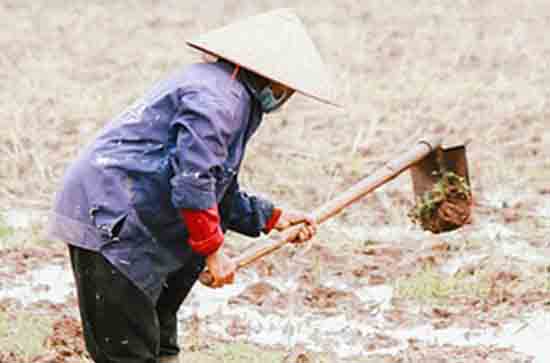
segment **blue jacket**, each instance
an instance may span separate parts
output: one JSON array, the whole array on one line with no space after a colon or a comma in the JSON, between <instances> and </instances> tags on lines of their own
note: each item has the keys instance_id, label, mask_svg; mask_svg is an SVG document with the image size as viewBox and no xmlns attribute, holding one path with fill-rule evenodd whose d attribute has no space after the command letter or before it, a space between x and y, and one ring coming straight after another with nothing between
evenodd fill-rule
<instances>
[{"instance_id":1,"label":"blue jacket","mask_svg":"<svg viewBox=\"0 0 550 363\"><path fill-rule=\"evenodd\" d=\"M248 195L240 190L237 179L247 142L261 122L262 112L259 105L241 81L231 78L232 67L224 62L204 64L195 64L177 72L167 79L158 83L142 98L109 123L68 169L56 198L50 225L51 236L73 245L99 252L155 301L167 276L183 266L194 254L187 243L188 232L178 213L179 209L207 209L218 203L223 231L228 229L251 236L259 236L274 211L270 202Z\"/></svg>"}]
</instances>

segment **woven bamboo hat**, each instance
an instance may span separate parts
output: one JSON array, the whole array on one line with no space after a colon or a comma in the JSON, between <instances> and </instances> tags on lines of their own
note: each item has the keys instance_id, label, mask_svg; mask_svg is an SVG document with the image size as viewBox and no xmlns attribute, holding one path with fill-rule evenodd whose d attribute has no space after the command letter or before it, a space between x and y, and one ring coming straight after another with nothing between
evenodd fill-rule
<instances>
[{"instance_id":1,"label":"woven bamboo hat","mask_svg":"<svg viewBox=\"0 0 550 363\"><path fill-rule=\"evenodd\" d=\"M308 35L303 24L292 9L277 9L214 30L187 41L187 44L199 50L227 60L273 81L278 82L298 92L322 102L338 106L333 98L331 81L327 70L317 49Z\"/></svg>"}]
</instances>

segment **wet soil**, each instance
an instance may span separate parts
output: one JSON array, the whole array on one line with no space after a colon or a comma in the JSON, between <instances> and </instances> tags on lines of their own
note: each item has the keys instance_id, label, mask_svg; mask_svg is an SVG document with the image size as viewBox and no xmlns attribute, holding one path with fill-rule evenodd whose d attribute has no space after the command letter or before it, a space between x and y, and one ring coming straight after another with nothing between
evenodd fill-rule
<instances>
[{"instance_id":1,"label":"wet soil","mask_svg":"<svg viewBox=\"0 0 550 363\"><path fill-rule=\"evenodd\" d=\"M414 205L408 179L402 176L345 211L329 225L320 227L314 247L305 252L285 250L239 274L237 286L208 294L197 286L181 310L182 337L198 335L191 347L198 352L210 344L246 341L265 349L296 350L289 360L314 359L320 353L332 354L330 361L423 362L547 362L547 349L539 343L548 341L550 236L548 134L547 71L539 63L549 52L547 34L548 3L511 1L503 7L499 1L452 2L452 9L430 1L374 2L341 1L337 5L319 1L285 5L297 6L327 61L335 70L337 87L352 112L344 116L296 96L288 110L263 123L243 165L243 176L258 190L272 195L274 200L309 210L368 174L424 135L440 135L450 144L474 139L468 147L474 204L471 212L472 222L451 233L434 236L411 226L405 212ZM68 162L107 119L117 113L154 80L192 59L185 47L175 46L173 32L199 33L207 28L272 7L266 2L225 2L217 17L205 10L200 17L192 2L159 2L152 7L149 2L130 7L112 1L91 6L77 1L62 7L35 7L32 2L19 1L17 6L0 6L8 25L3 42L6 58L5 84L30 86L4 88L5 133L0 133L2 187L0 191L6 209L16 204L49 207ZM44 345L44 359L65 351L75 359L82 352L75 320L63 321L78 314L74 295L64 293L62 302L44 300L28 303L31 296L46 296L52 285L28 286L24 279L39 278L32 274L53 262L61 264L70 275L65 249L19 248L0 249L0 311L12 317L29 312L45 314L61 320ZM468 220L466 206L455 200L438 217L457 225ZM0 349L0 363L21 362L23 356ZM4 297L1 293L29 286L22 297ZM51 98L59 89L78 90L58 99ZM89 60L83 70L66 71L83 59ZM411 283L415 289L404 294L403 283ZM28 50L34 57L22 57L20 50ZM90 25L104 30L89 33ZM27 127L32 119L41 127ZM135 50L154 44L147 52ZM437 222L434 229L445 229Z\"/></svg>"},{"instance_id":2,"label":"wet soil","mask_svg":"<svg viewBox=\"0 0 550 363\"><path fill-rule=\"evenodd\" d=\"M525 262L517 257L503 256L499 258L481 254L485 246L476 247L471 251L480 254L480 258L468 259L463 245L452 238L443 240L426 236L419 247L417 240L377 243L372 242L348 252L347 256L338 255L323 246L316 245L298 256L294 250L282 251L280 257L288 259L286 265L277 264L274 256L240 274L240 286L217 303L217 308L201 314L201 307L208 298L202 297L202 288L193 293L182 309L184 337L190 333L189 317L196 323L201 339L241 339L262 345L290 349L284 342L289 340L305 346L306 355L295 354L296 360L313 359L332 341L334 345L328 353L335 354L341 361L370 354L388 362L399 362L400 357L430 357L435 362L453 362L448 355L461 359L513 362L528 362L528 356L513 349L499 346L497 338L494 345L468 343L468 339L457 345L433 346L425 338L454 329L464 329L464 336L485 330L507 329L508 324L527 314L547 310L550 303L550 290L525 283L529 278L524 268ZM0 309L11 314L27 311L58 317L43 345L45 353L34 358L36 362L75 362L85 356L80 323L76 318L77 306L74 293L67 293L63 303L55 303L44 299L28 304L15 298L0 298ZM412 279L427 268L447 277L460 276L475 283L480 273L487 284L483 294L458 294L430 301L419 301L417 297L399 295L395 282L401 279ZM71 274L63 246L50 249L12 249L2 254L3 270L13 281L4 284L8 288L15 288L41 268L33 268L33 262L46 267L43 256L49 256ZM409 331L429 325L428 336L401 336L401 331ZM29 287L34 294L46 294L53 287L46 282ZM5 352L1 359L15 362L19 359L14 352ZM535 272L540 274L549 273L542 264ZM380 288L394 292L385 298ZM451 267L455 258L460 258L461 264ZM291 271L287 282L284 267ZM198 312L200 316L191 318L191 312ZM200 343L195 349L206 349ZM342 341L334 343L337 335ZM343 354L348 349L351 355Z\"/></svg>"},{"instance_id":3,"label":"wet soil","mask_svg":"<svg viewBox=\"0 0 550 363\"><path fill-rule=\"evenodd\" d=\"M51 352L46 355L40 357L35 360L36 363L48 363L52 362L61 363L81 362L83 357L87 357L81 324L80 320L69 316L63 316L54 322L51 334L46 339L43 346Z\"/></svg>"},{"instance_id":4,"label":"wet soil","mask_svg":"<svg viewBox=\"0 0 550 363\"><path fill-rule=\"evenodd\" d=\"M451 172L447 172L442 174L439 180L434 184L433 188L422 196L409 214L412 221L420 225L423 229L437 234L454 230L463 226L471 221L471 215L472 199L471 188L463 177Z\"/></svg>"}]
</instances>

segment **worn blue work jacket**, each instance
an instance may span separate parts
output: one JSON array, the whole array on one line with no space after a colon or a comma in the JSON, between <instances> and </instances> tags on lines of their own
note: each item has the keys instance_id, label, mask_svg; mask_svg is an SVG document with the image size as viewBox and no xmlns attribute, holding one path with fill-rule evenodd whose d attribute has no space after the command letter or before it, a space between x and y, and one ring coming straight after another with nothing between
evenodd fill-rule
<instances>
[{"instance_id":1,"label":"worn blue work jacket","mask_svg":"<svg viewBox=\"0 0 550 363\"><path fill-rule=\"evenodd\" d=\"M179 209L207 209L218 204L223 230L228 229L251 236L258 236L264 228L273 211L272 203L240 191L237 178L247 143L261 122L262 112L259 104L240 80L231 78L232 67L226 63L218 62L191 65L158 83L143 97L104 127L96 138L68 168L61 188L57 194L50 225L51 235L72 245L99 252L155 301L158 297L168 275L184 266L189 259L196 257L187 243L188 233L179 213Z\"/></svg>"}]
</instances>

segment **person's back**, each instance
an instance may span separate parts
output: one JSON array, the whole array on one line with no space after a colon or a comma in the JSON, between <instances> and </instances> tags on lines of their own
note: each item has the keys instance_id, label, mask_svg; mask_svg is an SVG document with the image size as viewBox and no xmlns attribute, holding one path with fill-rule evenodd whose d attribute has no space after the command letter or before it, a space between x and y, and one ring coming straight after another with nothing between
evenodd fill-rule
<instances>
[{"instance_id":1,"label":"person's back","mask_svg":"<svg viewBox=\"0 0 550 363\"><path fill-rule=\"evenodd\" d=\"M258 125L259 117L251 117L250 96L239 81L231 78L231 66L225 62L193 64L192 65L159 82L143 97L104 127L96 138L84 151L68 170L62 191L58 195L54 212L59 223L54 228L54 236L80 247L101 252L114 265L134 280L143 273L132 267L132 262L145 258L153 247L144 244L154 239L159 246L154 256L167 270L158 273L168 273L184 264L191 251L181 242L188 234L173 200L178 198L178 188L172 185L182 178L186 187L193 183L197 188L214 187L218 204L239 168L246 142ZM227 139L227 150L218 169L214 186L202 185L208 182L194 175L193 164L210 163L211 155L202 153L203 149L191 150L194 143L211 140L213 147L222 149L222 145L215 145L221 138ZM179 141L187 144L188 156L193 156L192 162L180 163L177 145L179 128L185 128L197 137ZM160 286L149 286L159 278L150 274L145 282L138 279L139 285L156 296ZM191 112L208 116L209 122L194 122L188 118ZM200 194L193 194L190 198L200 198ZM192 204L196 201L185 201Z\"/></svg>"}]
</instances>

